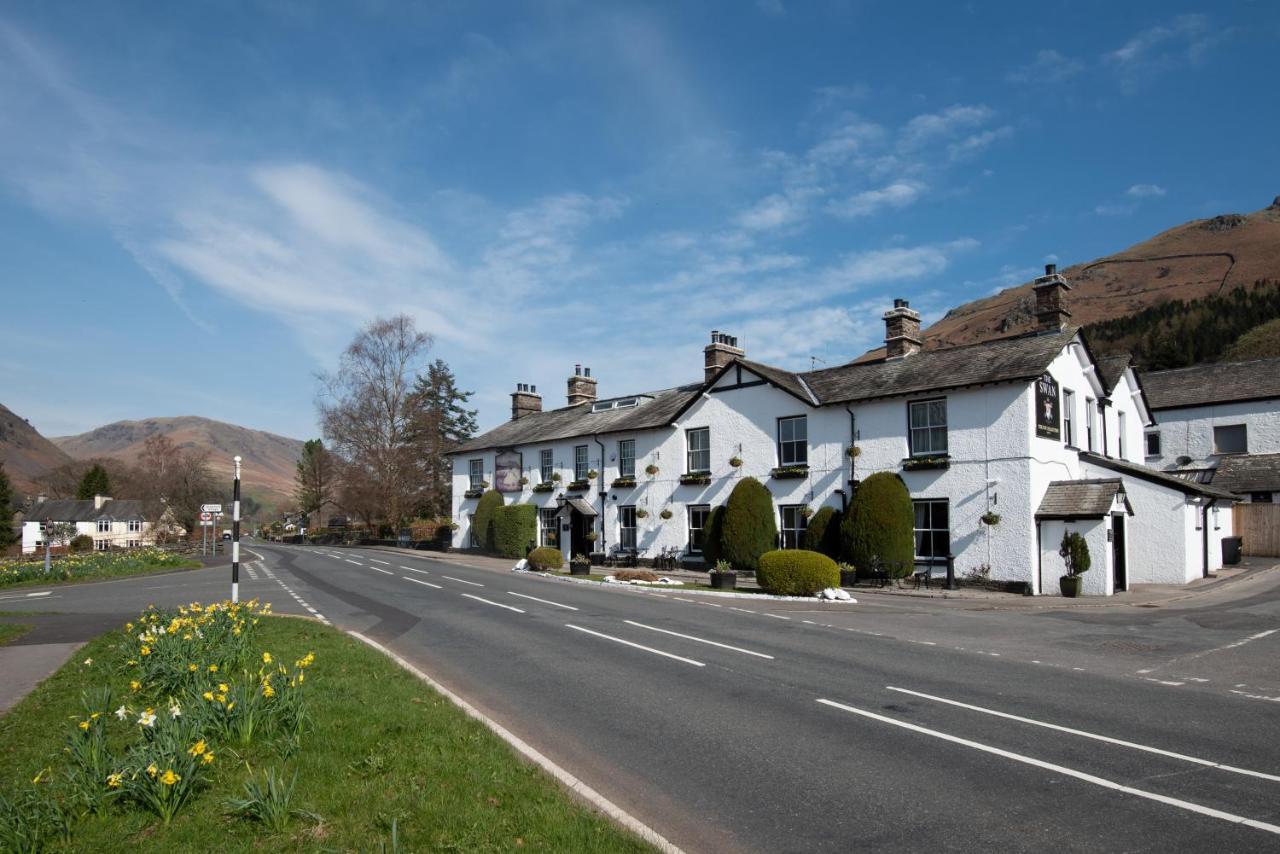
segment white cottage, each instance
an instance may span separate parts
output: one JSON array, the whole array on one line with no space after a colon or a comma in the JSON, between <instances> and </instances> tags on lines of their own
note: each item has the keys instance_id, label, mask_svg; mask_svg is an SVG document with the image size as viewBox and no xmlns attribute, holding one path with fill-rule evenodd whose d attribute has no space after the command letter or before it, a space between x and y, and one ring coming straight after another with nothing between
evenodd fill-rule
<instances>
[{"instance_id":1,"label":"white cottage","mask_svg":"<svg viewBox=\"0 0 1280 854\"><path fill-rule=\"evenodd\" d=\"M25 555L43 549L47 524L72 524L76 531L72 536L85 535L93 538L95 550L104 551L114 548L131 548L154 544L153 524L143 517L143 502L138 500L119 500L99 495L90 500L43 500L34 505L25 517L22 530L22 550ZM55 541L54 545L67 545Z\"/></svg>"},{"instance_id":2,"label":"white cottage","mask_svg":"<svg viewBox=\"0 0 1280 854\"><path fill-rule=\"evenodd\" d=\"M1107 595L1138 582L1191 580L1220 565L1220 538L1230 534L1230 496L1212 487L1163 475L1141 466L1143 430L1151 421L1141 389L1128 362L1102 370L1079 332L1065 326L1067 282L1050 267L1036 285L1039 330L1031 334L946 349L922 350L919 315L902 299L886 314L886 355L821 370L794 372L748 360L734 337L714 331L706 348L702 383L600 401L590 369L578 367L568 381L567 406L545 412L535 386L520 384L512 397L512 419L454 451L453 514L459 525L453 546L473 546L472 519L477 498L491 483L509 499L539 507L538 544L558 546L565 555L633 549L649 559L666 553L691 562L701 561L703 527L712 508L725 502L737 479L751 475L766 484L773 497L781 548L800 547L809 514L822 506L845 507L861 479L876 471L899 474L915 502L917 564L940 573L951 555L958 574L978 571L1038 593L1056 593L1061 566L1056 552L1064 530L1080 530L1090 542L1094 568L1086 577L1086 592Z\"/></svg>"}]
</instances>

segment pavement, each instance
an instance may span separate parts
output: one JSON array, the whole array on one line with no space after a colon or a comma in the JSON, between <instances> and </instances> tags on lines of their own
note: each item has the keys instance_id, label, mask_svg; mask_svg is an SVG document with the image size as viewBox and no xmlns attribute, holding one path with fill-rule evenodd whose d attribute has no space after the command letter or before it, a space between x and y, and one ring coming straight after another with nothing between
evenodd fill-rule
<instances>
[{"instance_id":1,"label":"pavement","mask_svg":"<svg viewBox=\"0 0 1280 854\"><path fill-rule=\"evenodd\" d=\"M998 602L863 594L856 605L718 597L673 589L621 588L509 572L510 561L371 548L288 547L250 543L241 594L271 600L275 610L320 619L379 641L686 851L1003 850L1264 851L1280 845L1280 745L1274 737L1280 708L1280 574L1260 567L1191 595L1105 608L1042 601L1037 608L1001 608ZM151 602L164 605L226 596L227 570L219 569L49 589L47 596L0 603L0 609L116 621Z\"/></svg>"}]
</instances>

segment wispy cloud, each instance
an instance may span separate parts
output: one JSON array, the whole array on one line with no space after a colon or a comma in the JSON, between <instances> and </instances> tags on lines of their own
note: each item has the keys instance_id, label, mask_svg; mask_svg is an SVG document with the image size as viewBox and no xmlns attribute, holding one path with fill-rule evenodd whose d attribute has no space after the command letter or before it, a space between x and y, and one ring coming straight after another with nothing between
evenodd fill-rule
<instances>
[{"instance_id":1,"label":"wispy cloud","mask_svg":"<svg viewBox=\"0 0 1280 854\"><path fill-rule=\"evenodd\" d=\"M1126 191L1126 195L1140 199L1162 197L1167 194L1166 189L1158 185L1151 183L1140 183L1130 186Z\"/></svg>"},{"instance_id":2,"label":"wispy cloud","mask_svg":"<svg viewBox=\"0 0 1280 854\"><path fill-rule=\"evenodd\" d=\"M870 215L886 208L901 209L913 203L919 199L926 188L922 183L897 182L878 189L863 191L841 200L833 200L827 207L835 215L846 218L852 218Z\"/></svg>"},{"instance_id":3,"label":"wispy cloud","mask_svg":"<svg viewBox=\"0 0 1280 854\"><path fill-rule=\"evenodd\" d=\"M916 150L932 140L950 137L962 131L981 125L990 119L993 114L991 108L983 104L973 105L957 104L938 112L917 115L908 121L900 136L900 145L907 150Z\"/></svg>"},{"instance_id":4,"label":"wispy cloud","mask_svg":"<svg viewBox=\"0 0 1280 854\"><path fill-rule=\"evenodd\" d=\"M1037 52L1034 60L1008 73L1005 78L1011 82L1027 84L1050 84L1059 83L1074 77L1085 70L1085 63L1080 60L1068 57L1053 49L1042 49Z\"/></svg>"},{"instance_id":5,"label":"wispy cloud","mask_svg":"<svg viewBox=\"0 0 1280 854\"><path fill-rule=\"evenodd\" d=\"M1231 29L1213 29L1206 14L1184 14L1138 32L1120 47L1103 55L1103 61L1118 73L1122 87L1132 93L1156 75L1183 65L1199 63L1207 53L1230 37Z\"/></svg>"}]
</instances>

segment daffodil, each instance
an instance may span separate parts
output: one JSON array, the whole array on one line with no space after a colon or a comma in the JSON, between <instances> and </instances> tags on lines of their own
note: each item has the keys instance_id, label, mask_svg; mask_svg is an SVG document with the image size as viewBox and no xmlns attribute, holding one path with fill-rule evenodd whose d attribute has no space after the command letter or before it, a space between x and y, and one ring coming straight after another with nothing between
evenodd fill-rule
<instances>
[{"instance_id":1,"label":"daffodil","mask_svg":"<svg viewBox=\"0 0 1280 854\"><path fill-rule=\"evenodd\" d=\"M135 692L141 688L141 683L136 680L130 680L130 686L131 690Z\"/></svg>"},{"instance_id":2,"label":"daffodil","mask_svg":"<svg viewBox=\"0 0 1280 854\"><path fill-rule=\"evenodd\" d=\"M121 784L122 774L118 773L113 773L108 775L107 780L107 784L109 788L119 788Z\"/></svg>"},{"instance_id":3,"label":"daffodil","mask_svg":"<svg viewBox=\"0 0 1280 854\"><path fill-rule=\"evenodd\" d=\"M270 664L272 661L272 655L268 652L264 651L262 654L262 660L264 664Z\"/></svg>"},{"instance_id":4,"label":"daffodil","mask_svg":"<svg viewBox=\"0 0 1280 854\"><path fill-rule=\"evenodd\" d=\"M156 716L151 709L146 709L139 717L137 723L142 726L150 728L154 727Z\"/></svg>"},{"instance_id":5,"label":"daffodil","mask_svg":"<svg viewBox=\"0 0 1280 854\"><path fill-rule=\"evenodd\" d=\"M203 754L207 751L207 746L205 740L199 740L188 749L188 753L194 756L198 756Z\"/></svg>"},{"instance_id":6,"label":"daffodil","mask_svg":"<svg viewBox=\"0 0 1280 854\"><path fill-rule=\"evenodd\" d=\"M219 668L217 664L210 664L207 670L211 673L217 673Z\"/></svg>"},{"instance_id":7,"label":"daffodil","mask_svg":"<svg viewBox=\"0 0 1280 854\"><path fill-rule=\"evenodd\" d=\"M201 757L201 761L205 764L211 764L214 760L214 753L210 751L205 753Z\"/></svg>"},{"instance_id":8,"label":"daffodil","mask_svg":"<svg viewBox=\"0 0 1280 854\"><path fill-rule=\"evenodd\" d=\"M147 645L143 645L140 649L140 655L144 656L148 656L151 652L151 648Z\"/></svg>"},{"instance_id":9,"label":"daffodil","mask_svg":"<svg viewBox=\"0 0 1280 854\"><path fill-rule=\"evenodd\" d=\"M128 714L128 711L125 705L121 705L115 712L115 716L120 720L124 720Z\"/></svg>"},{"instance_id":10,"label":"daffodil","mask_svg":"<svg viewBox=\"0 0 1280 854\"><path fill-rule=\"evenodd\" d=\"M169 712L171 716L175 718L181 716L181 708L179 704L175 702L169 708Z\"/></svg>"},{"instance_id":11,"label":"daffodil","mask_svg":"<svg viewBox=\"0 0 1280 854\"><path fill-rule=\"evenodd\" d=\"M93 659L91 658L86 658L83 663L86 666L91 666L93 663Z\"/></svg>"},{"instance_id":12,"label":"daffodil","mask_svg":"<svg viewBox=\"0 0 1280 854\"><path fill-rule=\"evenodd\" d=\"M197 665L193 663L189 663L188 666L188 671L191 672L195 672L197 669Z\"/></svg>"},{"instance_id":13,"label":"daffodil","mask_svg":"<svg viewBox=\"0 0 1280 854\"><path fill-rule=\"evenodd\" d=\"M205 691L202 695L203 699L207 701L214 701L214 696L211 691Z\"/></svg>"},{"instance_id":14,"label":"daffodil","mask_svg":"<svg viewBox=\"0 0 1280 854\"><path fill-rule=\"evenodd\" d=\"M219 683L218 688L219 692L225 692L229 691L229 686L225 683Z\"/></svg>"},{"instance_id":15,"label":"daffodil","mask_svg":"<svg viewBox=\"0 0 1280 854\"><path fill-rule=\"evenodd\" d=\"M90 726L90 722L87 720L79 722L78 727L83 731L87 731Z\"/></svg>"},{"instance_id":16,"label":"daffodil","mask_svg":"<svg viewBox=\"0 0 1280 854\"><path fill-rule=\"evenodd\" d=\"M158 770L157 766L153 762L145 769L149 776L154 778L158 774Z\"/></svg>"}]
</instances>

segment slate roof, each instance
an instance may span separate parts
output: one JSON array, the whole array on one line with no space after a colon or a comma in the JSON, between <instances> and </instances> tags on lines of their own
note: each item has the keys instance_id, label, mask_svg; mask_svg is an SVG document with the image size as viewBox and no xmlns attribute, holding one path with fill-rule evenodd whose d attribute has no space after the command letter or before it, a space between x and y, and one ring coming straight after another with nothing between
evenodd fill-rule
<instances>
[{"instance_id":1,"label":"slate roof","mask_svg":"<svg viewBox=\"0 0 1280 854\"><path fill-rule=\"evenodd\" d=\"M133 519L143 519L143 502L139 500L116 500L105 501L101 509L95 509L93 500L48 500L32 506L26 518L30 521L77 522L88 522L100 519L108 519L116 521L127 521Z\"/></svg>"},{"instance_id":2,"label":"slate roof","mask_svg":"<svg viewBox=\"0 0 1280 854\"><path fill-rule=\"evenodd\" d=\"M1122 376L1125 370L1132 362L1132 355L1127 352L1099 358L1097 362L1097 370L1105 390L1108 395L1112 393Z\"/></svg>"},{"instance_id":3,"label":"slate roof","mask_svg":"<svg viewBox=\"0 0 1280 854\"><path fill-rule=\"evenodd\" d=\"M1220 461L1212 482L1215 487L1239 494L1257 491L1280 491L1280 454L1262 454L1258 455L1236 455L1223 457Z\"/></svg>"},{"instance_id":4,"label":"slate roof","mask_svg":"<svg viewBox=\"0 0 1280 854\"><path fill-rule=\"evenodd\" d=\"M1235 496L1220 488L1177 477L1173 473L1159 471L1146 466L1104 456L1090 452L1079 452L1079 459L1083 462L1091 463L1104 468L1178 490L1183 493L1221 499L1234 500Z\"/></svg>"},{"instance_id":5,"label":"slate roof","mask_svg":"<svg viewBox=\"0 0 1280 854\"><path fill-rule=\"evenodd\" d=\"M1123 498L1126 507L1132 516L1133 511L1125 496L1122 479L1114 478L1051 482L1036 513L1037 518L1099 518L1110 513L1117 494Z\"/></svg>"},{"instance_id":6,"label":"slate roof","mask_svg":"<svg viewBox=\"0 0 1280 854\"><path fill-rule=\"evenodd\" d=\"M1141 373L1141 381L1151 409L1156 410L1275 398L1280 398L1280 357L1243 362L1211 364L1173 370Z\"/></svg>"}]
</instances>

